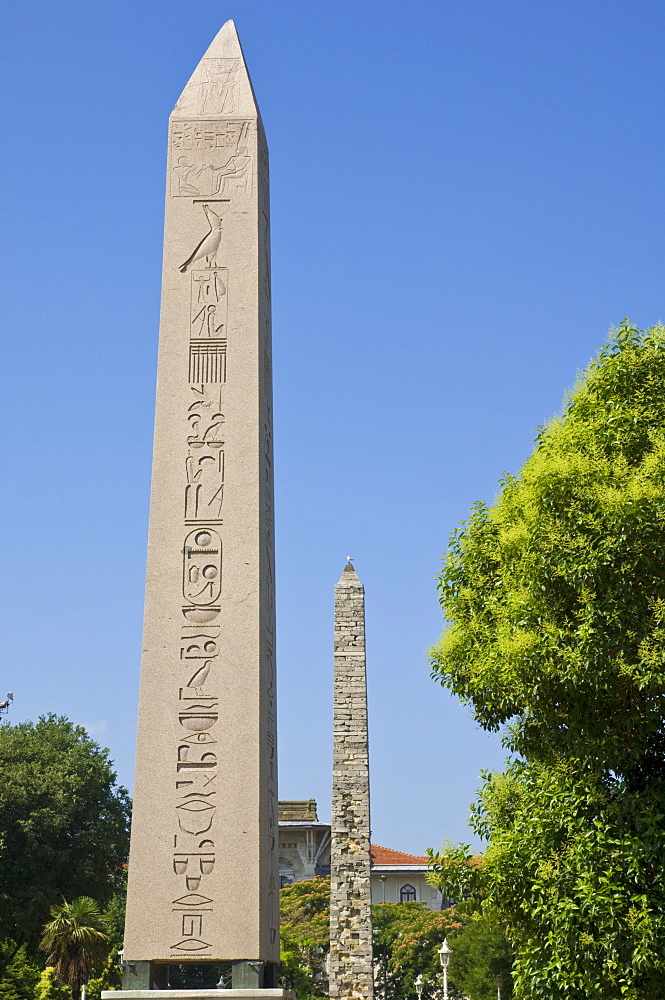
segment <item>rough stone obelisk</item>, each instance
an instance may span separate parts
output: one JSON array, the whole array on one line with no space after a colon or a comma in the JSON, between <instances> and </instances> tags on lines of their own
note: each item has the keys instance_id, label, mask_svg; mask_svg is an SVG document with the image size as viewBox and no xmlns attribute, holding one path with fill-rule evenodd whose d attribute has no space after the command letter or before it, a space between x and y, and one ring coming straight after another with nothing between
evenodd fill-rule
<instances>
[{"instance_id":1,"label":"rough stone obelisk","mask_svg":"<svg viewBox=\"0 0 665 1000\"><path fill-rule=\"evenodd\" d=\"M234 988L270 987L279 957L278 912L273 504L268 158L262 124L234 25L230 20L220 30L187 84L169 120L165 229L156 415L136 770L124 953L124 989L160 989L168 984L168 964L232 962Z\"/></svg>"},{"instance_id":2,"label":"rough stone obelisk","mask_svg":"<svg viewBox=\"0 0 665 1000\"><path fill-rule=\"evenodd\" d=\"M373 969L370 858L370 801L364 605L364 589L349 560L335 589L334 650L333 783L332 801L329 996L341 1000L370 1000L373 996Z\"/></svg>"}]
</instances>

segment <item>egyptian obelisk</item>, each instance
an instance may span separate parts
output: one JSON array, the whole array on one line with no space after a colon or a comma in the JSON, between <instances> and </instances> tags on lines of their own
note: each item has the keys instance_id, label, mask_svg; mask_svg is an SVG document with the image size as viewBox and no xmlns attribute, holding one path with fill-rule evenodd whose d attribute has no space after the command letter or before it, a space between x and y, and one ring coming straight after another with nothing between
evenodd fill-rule
<instances>
[{"instance_id":1,"label":"egyptian obelisk","mask_svg":"<svg viewBox=\"0 0 665 1000\"><path fill-rule=\"evenodd\" d=\"M278 911L273 502L268 154L261 121L234 24L230 20L220 30L189 80L169 120L165 229L155 429L136 770L124 953L124 990L165 988L169 964L232 962L234 988L272 987L279 954Z\"/></svg>"},{"instance_id":2,"label":"egyptian obelisk","mask_svg":"<svg viewBox=\"0 0 665 1000\"><path fill-rule=\"evenodd\" d=\"M335 589L334 640L333 780L332 803L329 986L329 995L336 1000L373 1000L373 964L370 865L370 805L368 727L366 679L364 588L349 560Z\"/></svg>"}]
</instances>

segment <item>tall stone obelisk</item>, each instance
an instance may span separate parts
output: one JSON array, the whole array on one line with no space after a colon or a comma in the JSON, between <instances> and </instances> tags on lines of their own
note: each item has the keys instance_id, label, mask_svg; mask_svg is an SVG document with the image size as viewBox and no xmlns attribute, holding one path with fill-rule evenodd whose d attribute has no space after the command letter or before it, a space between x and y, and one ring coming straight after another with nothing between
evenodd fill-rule
<instances>
[{"instance_id":1,"label":"tall stone obelisk","mask_svg":"<svg viewBox=\"0 0 665 1000\"><path fill-rule=\"evenodd\" d=\"M135 786L124 953L126 990L165 987L168 963L233 962L233 987L254 988L272 985L271 973L279 959L278 909L273 504L268 156L261 120L233 21L228 21L214 39L178 100L169 122L162 299L147 578Z\"/></svg>"},{"instance_id":2,"label":"tall stone obelisk","mask_svg":"<svg viewBox=\"0 0 665 1000\"><path fill-rule=\"evenodd\" d=\"M373 1000L372 914L371 909L369 764L364 605L364 589L349 561L335 589L334 648L333 780L331 846L331 876L329 996L341 1000Z\"/></svg>"}]
</instances>

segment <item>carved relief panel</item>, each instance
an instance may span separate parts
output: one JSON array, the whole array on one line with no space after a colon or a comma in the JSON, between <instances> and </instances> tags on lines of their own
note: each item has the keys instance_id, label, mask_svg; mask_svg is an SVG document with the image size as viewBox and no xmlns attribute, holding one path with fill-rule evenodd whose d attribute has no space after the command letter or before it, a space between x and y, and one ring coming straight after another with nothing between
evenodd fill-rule
<instances>
[{"instance_id":1,"label":"carved relief panel","mask_svg":"<svg viewBox=\"0 0 665 1000\"><path fill-rule=\"evenodd\" d=\"M255 182L253 159L250 150L250 138L256 126L252 121L239 120L222 122L173 122L171 128L171 140L172 162L170 184L170 192L173 197L193 197L228 198L237 195L249 197L253 194Z\"/></svg>"}]
</instances>

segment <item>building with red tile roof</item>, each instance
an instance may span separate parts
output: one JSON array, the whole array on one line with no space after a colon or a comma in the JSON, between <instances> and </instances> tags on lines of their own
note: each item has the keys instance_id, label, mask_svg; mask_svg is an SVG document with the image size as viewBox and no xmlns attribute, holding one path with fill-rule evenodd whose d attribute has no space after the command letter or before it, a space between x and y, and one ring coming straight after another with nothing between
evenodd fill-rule
<instances>
[{"instance_id":1,"label":"building with red tile roof","mask_svg":"<svg viewBox=\"0 0 665 1000\"><path fill-rule=\"evenodd\" d=\"M283 885L330 873L330 824L318 821L315 800L279 802L279 856L280 878ZM425 903L431 910L445 909L453 903L425 880L429 858L409 854L379 845L371 844L371 878L373 903L388 902L396 903L417 901Z\"/></svg>"},{"instance_id":2,"label":"building with red tile roof","mask_svg":"<svg viewBox=\"0 0 665 1000\"><path fill-rule=\"evenodd\" d=\"M425 856L415 856L377 845L371 844L371 860L372 866L416 866L420 868L424 865L427 866L429 859Z\"/></svg>"}]
</instances>

